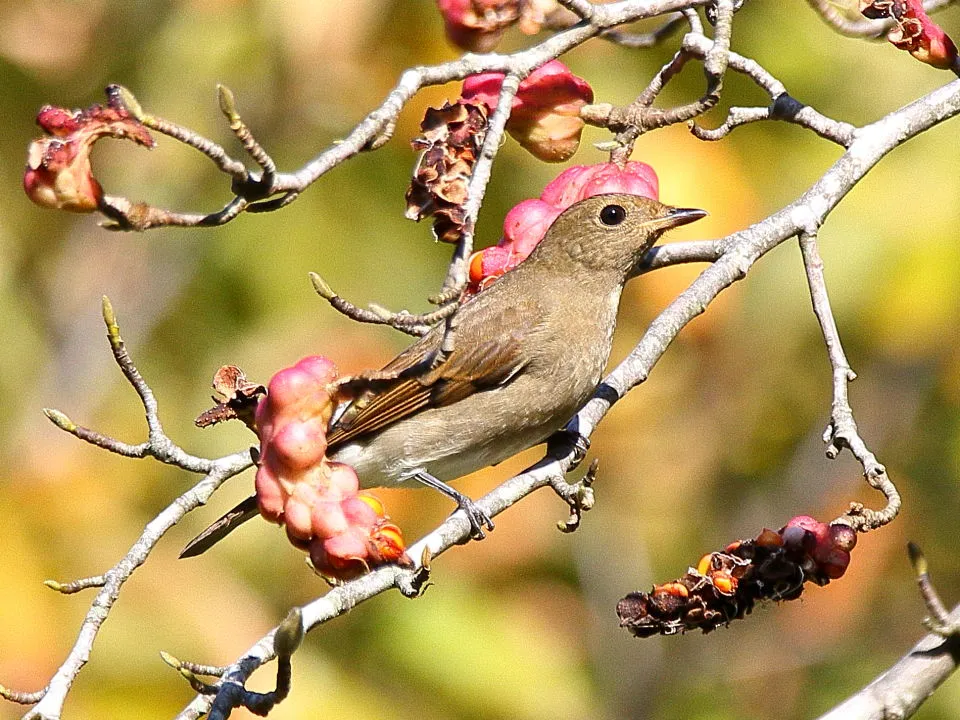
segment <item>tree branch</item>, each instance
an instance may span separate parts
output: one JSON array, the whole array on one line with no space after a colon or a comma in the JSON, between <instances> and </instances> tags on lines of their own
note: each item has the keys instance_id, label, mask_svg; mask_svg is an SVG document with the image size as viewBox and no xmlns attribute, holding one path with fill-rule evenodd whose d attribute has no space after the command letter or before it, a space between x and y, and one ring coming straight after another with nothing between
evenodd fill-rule
<instances>
[{"instance_id":1,"label":"tree branch","mask_svg":"<svg viewBox=\"0 0 960 720\"><path fill-rule=\"evenodd\" d=\"M686 39L670 61L663 66L637 98L627 106L619 107L607 103L585 106L581 111L581 118L589 124L606 128L617 134L612 144L611 161L622 165L629 159L636 141L645 132L682 122L687 122L713 108L719 101L724 75L728 65L734 8L733 0L716 0L716 18L713 41L703 38L709 44L703 59L706 88L702 97L686 104L666 109L652 107L654 102L668 82L679 74L693 55L687 48ZM692 30L687 36L702 36L697 15L688 15Z\"/></svg>"},{"instance_id":2,"label":"tree branch","mask_svg":"<svg viewBox=\"0 0 960 720\"><path fill-rule=\"evenodd\" d=\"M807 0L808 3L828 25L841 34L850 37L859 37L867 39L877 39L890 29L894 23L894 19L878 20L870 20L861 16L852 18L841 11L836 4L830 0ZM926 0L923 6L929 14L953 4L956 0Z\"/></svg>"},{"instance_id":3,"label":"tree branch","mask_svg":"<svg viewBox=\"0 0 960 720\"><path fill-rule=\"evenodd\" d=\"M960 665L960 634L956 633L960 625L960 604L948 615L929 580L925 559L917 546L910 542L909 548L911 559L917 572L920 589L931 615L937 617L938 628L923 638L902 658L863 689L822 716L817 720L886 720L890 718L910 718L921 705Z\"/></svg>"},{"instance_id":4,"label":"tree branch","mask_svg":"<svg viewBox=\"0 0 960 720\"><path fill-rule=\"evenodd\" d=\"M852 141L856 128L848 123L833 120L791 97L783 84L754 60L730 51L728 65L730 69L749 77L771 97L771 104L766 108L750 108L732 107L724 123L715 130L707 130L694 123L690 125L691 132L698 138L704 140L719 140L737 126L762 119L777 119L796 124L811 130L820 136L845 147ZM692 33L685 36L683 47L691 56L705 58L712 47L711 41L704 36Z\"/></svg>"},{"instance_id":5,"label":"tree branch","mask_svg":"<svg viewBox=\"0 0 960 720\"><path fill-rule=\"evenodd\" d=\"M366 116L347 136L319 154L295 172L275 172L275 165L239 118L231 91L219 87L221 108L247 151L261 167L255 171L248 170L241 161L230 156L223 147L193 131L144 111L132 93L123 89L121 96L131 114L148 127L188 145L208 157L219 169L230 177L235 197L219 210L208 214L181 213L109 195L103 199L100 210L112 221L113 229L141 231L164 226L211 227L230 222L244 212L273 211L284 207L322 176L344 161L362 152L379 148L389 139L400 113L411 99L423 88L460 80L481 72L499 72L522 79L539 66L615 26L668 14L705 4L709 0L623 0L605 5L594 5L584 1L575 4L583 10L589 10L590 19L553 35L538 45L512 54L466 54L457 60L433 66L421 66L406 70L379 107ZM482 175L477 177L475 191L486 185Z\"/></svg>"},{"instance_id":6,"label":"tree branch","mask_svg":"<svg viewBox=\"0 0 960 720\"><path fill-rule=\"evenodd\" d=\"M754 225L706 245L699 243L688 249L697 259L707 257L719 247L723 253L654 320L630 355L604 379L593 398L572 419L566 429L588 438L618 399L643 382L681 329L706 308L723 290L744 277L757 260L784 241L819 227L842 199L887 153L916 135L960 113L960 79L938 89L857 132L845 153L797 200ZM304 629L309 630L348 611L360 603L395 587L408 595L416 572L387 566L335 588L302 608ZM529 470L504 482L476 503L492 518L538 488L560 482L575 461L576 448L557 448ZM408 550L411 558L425 552L431 558L468 539L471 526L460 511ZM273 632L261 639L228 669L223 682L244 682L256 668L273 658ZM208 711L214 699L199 693L178 716L178 720L194 720ZM648 262L654 264L656 252Z\"/></svg>"},{"instance_id":7,"label":"tree branch","mask_svg":"<svg viewBox=\"0 0 960 720\"><path fill-rule=\"evenodd\" d=\"M887 506L881 511L870 510L855 502L842 519L860 532L875 529L892 521L899 512L901 501L898 491L887 475L884 466L878 462L859 434L848 397L848 384L856 378L856 374L851 368L842 347L826 289L822 260L817 246L815 232L803 230L798 235L814 311L821 327L833 372L833 400L831 408L831 421L823 436L828 446L826 452L828 458L835 459L843 447L848 447L863 467L865 479L884 494L887 500Z\"/></svg>"},{"instance_id":8,"label":"tree branch","mask_svg":"<svg viewBox=\"0 0 960 720\"><path fill-rule=\"evenodd\" d=\"M108 299L104 298L103 312L113 355L130 385L136 390L144 406L150 439L141 445L131 446L91 430L76 426L64 415L56 411L44 411L58 427L100 447L131 457L152 456L161 462L206 475L200 482L177 498L154 518L120 561L104 574L65 583L49 580L44 584L56 591L69 595L89 588L99 588L81 625L77 640L67 657L44 689L31 693L17 692L0 687L0 695L16 702L36 705L24 716L25 720L59 720L66 697L80 671L89 659L94 641L118 598L123 585L138 567L144 563L160 538L188 512L203 504L224 481L250 467L252 462L249 452L243 451L214 460L209 460L189 455L166 436L160 423L156 398L130 357L121 338L113 309Z\"/></svg>"},{"instance_id":9,"label":"tree branch","mask_svg":"<svg viewBox=\"0 0 960 720\"><path fill-rule=\"evenodd\" d=\"M887 508L878 512L855 507L844 519L862 531L889 522L899 509L899 498L885 471L860 438L847 397L847 383L853 378L831 314L815 239L818 228L851 188L886 154L915 135L960 112L960 81L955 81L861 129L829 119L790 97L782 84L755 62L730 51L734 0L716 0L714 40L704 36L695 8L708 0L629 0L597 6L586 0L562 0L562 4L579 15L582 21L529 49L509 55L466 55L454 62L408 69L382 103L340 141L292 173L282 173L242 120L230 91L220 88L220 105L234 133L258 169L253 172L215 143L187 129L143 112L133 95L123 95L128 108L144 125L197 149L230 178L234 198L214 214L181 214L107 195L100 208L118 229L142 230L166 225L207 226L225 224L245 212L266 212L283 208L330 169L358 153L379 148L390 138L400 112L421 89L492 70L507 75L469 184L465 224L433 312L416 315L358 308L334 294L318 276L314 281L319 293L339 311L362 322L379 322L418 335L433 323L446 322L449 341L466 280L466 264L472 250L475 223L518 84L531 70L596 36L606 34L628 45L630 37L612 29L625 23L681 11L691 28L676 54L629 107L594 106L595 122L618 132L619 147L613 159L625 160L637 136L652 128L691 120L717 105L727 69L749 75L772 99L768 108L733 108L722 126L714 130L691 128L700 139L721 138L737 126L761 119L781 119L801 125L847 149L837 162L801 197L764 220L722 239L663 246L649 252L639 273L687 261L712 263L653 322L629 356L606 377L594 396L567 425L570 432L587 438L618 399L645 380L682 328L705 309L725 289L743 277L763 255L794 236L799 236L812 297L835 375L828 456L847 446L862 464L869 483L887 495ZM45 689L30 694L0 688L0 696L36 706L25 717L59 719L63 703L123 585L161 538L185 513L204 503L223 481L252 465L247 451L212 460L190 456L164 434L153 393L126 352L110 303L104 300L104 317L114 358L144 404L149 440L132 445L76 425L60 411L48 410L47 415L60 428L91 444L128 457L149 457L206 476L151 521L127 554L105 574L67 583L47 582L63 594L99 587L72 651ZM409 549L411 556L423 558L413 571L389 565L334 589L302 608L302 629L308 630L393 587L412 597L420 590L429 559L468 539L471 527L462 510ZM547 484L574 510L574 526L591 502L590 487L595 467L577 484L565 479L580 457L573 445L551 447L543 460L486 495L476 504L492 517ZM208 669L222 680L214 686L190 679L200 692L178 717L195 719L213 707L232 708L226 698L287 641L271 632L228 668L173 662L188 679ZM699 100L664 111L651 106L663 87L692 57L703 61L707 87ZM650 42L659 40L680 20L672 19L652 34ZM279 679L274 699L289 685Z\"/></svg>"}]
</instances>

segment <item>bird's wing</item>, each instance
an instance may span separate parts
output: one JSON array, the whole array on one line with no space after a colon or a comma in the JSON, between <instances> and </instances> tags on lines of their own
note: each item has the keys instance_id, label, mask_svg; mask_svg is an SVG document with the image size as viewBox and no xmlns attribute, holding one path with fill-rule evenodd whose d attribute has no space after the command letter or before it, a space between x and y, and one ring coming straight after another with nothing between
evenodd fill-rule
<instances>
[{"instance_id":1,"label":"bird's wing","mask_svg":"<svg viewBox=\"0 0 960 720\"><path fill-rule=\"evenodd\" d=\"M432 369L429 360L439 346L439 337L429 336L400 355L383 370L397 372L395 379L378 381L345 411L328 436L329 447L333 449L357 438L375 433L415 413L425 407L441 407L457 402L478 392L507 384L523 371L526 361L521 352L522 340L536 323L531 314L521 317L518 311L507 308L502 317L494 318L492 323L484 322L484 328L494 327L500 330L494 337L483 341L480 337L470 337L470 327L458 328L459 339L450 355Z\"/></svg>"},{"instance_id":2,"label":"bird's wing","mask_svg":"<svg viewBox=\"0 0 960 720\"><path fill-rule=\"evenodd\" d=\"M474 314L464 309L458 335L461 341L444 361L431 369L431 359L442 341L442 328L434 331L401 353L380 372L358 377L357 387L367 388L337 422L327 438L330 450L355 438L374 433L414 413L425 406L439 407L452 404L480 391L507 384L523 371L526 363L520 352L522 338L535 329L540 314L528 306L523 309L507 304L498 312L487 314L484 323L473 322ZM258 513L256 495L243 501L190 541L181 554L181 558L199 555ZM487 341L480 338L492 328L499 331Z\"/></svg>"}]
</instances>

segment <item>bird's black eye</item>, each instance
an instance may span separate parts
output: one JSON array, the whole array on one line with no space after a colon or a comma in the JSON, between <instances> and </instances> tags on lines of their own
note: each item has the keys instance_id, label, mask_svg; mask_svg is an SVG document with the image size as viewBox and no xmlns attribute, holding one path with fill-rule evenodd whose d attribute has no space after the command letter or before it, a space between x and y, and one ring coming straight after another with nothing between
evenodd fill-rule
<instances>
[{"instance_id":1,"label":"bird's black eye","mask_svg":"<svg viewBox=\"0 0 960 720\"><path fill-rule=\"evenodd\" d=\"M615 226L620 224L626 219L626 211L622 206L613 204L602 208L599 216L602 223L608 226Z\"/></svg>"}]
</instances>

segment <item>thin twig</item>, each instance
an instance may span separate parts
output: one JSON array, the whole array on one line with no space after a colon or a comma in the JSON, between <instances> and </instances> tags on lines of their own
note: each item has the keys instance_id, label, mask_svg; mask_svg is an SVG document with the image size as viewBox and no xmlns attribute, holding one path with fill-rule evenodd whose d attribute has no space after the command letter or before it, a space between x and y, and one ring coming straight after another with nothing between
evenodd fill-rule
<instances>
[{"instance_id":1,"label":"thin twig","mask_svg":"<svg viewBox=\"0 0 960 720\"><path fill-rule=\"evenodd\" d=\"M257 184L263 187L264 196L272 195L272 189L277 169L275 162L256 139L242 119L236 108L235 98L231 90L223 85L218 85L218 97L221 111L227 119L230 128L241 143L245 150L260 167L262 172ZM251 198L245 195L247 199Z\"/></svg>"},{"instance_id":2,"label":"thin twig","mask_svg":"<svg viewBox=\"0 0 960 720\"><path fill-rule=\"evenodd\" d=\"M611 162L622 165L629 159L636 141L641 135L652 130L670 125L689 121L713 108L719 100L730 51L730 41L734 9L733 0L716 0L717 19L715 25L713 42L708 40L709 46L703 57L706 88L703 95L690 103L665 109L653 107L653 103L670 80L679 74L692 56L686 47L686 41L668 63L656 74L648 85L631 104L624 107L617 107L607 103L585 106L581 111L581 117L589 124L607 128L616 133L616 143L611 153Z\"/></svg>"},{"instance_id":3,"label":"thin twig","mask_svg":"<svg viewBox=\"0 0 960 720\"><path fill-rule=\"evenodd\" d=\"M783 84L753 59L731 52L727 54L729 69L748 76L770 96L772 102L765 110L765 115L760 114L760 108L731 108L724 124L712 131L691 123L691 132L701 140L715 140L725 136L736 126L766 118L786 121L809 129L824 138L847 148L852 141L857 128L848 123L833 120L791 97ZM694 57L705 58L712 46L711 40L702 35L689 33L684 39L682 49Z\"/></svg>"},{"instance_id":4,"label":"thin twig","mask_svg":"<svg viewBox=\"0 0 960 720\"><path fill-rule=\"evenodd\" d=\"M911 541L908 545L908 553L915 572L919 591L930 615L924 621L924 625L930 630L945 637L960 636L960 621L951 619L947 610L929 576L927 561L919 546Z\"/></svg>"},{"instance_id":5,"label":"thin twig","mask_svg":"<svg viewBox=\"0 0 960 720\"><path fill-rule=\"evenodd\" d=\"M415 315L404 311L398 312L393 312L374 304L371 305L371 309L382 317L385 322L398 329L418 331L422 328L429 328L441 322L445 321L456 313L459 303L456 301L452 301L431 312Z\"/></svg>"},{"instance_id":6,"label":"thin twig","mask_svg":"<svg viewBox=\"0 0 960 720\"><path fill-rule=\"evenodd\" d=\"M701 262L712 262L720 258L724 252L722 242L715 240L708 241L696 241L668 243L654 247L648 250L637 270L637 274L643 274L657 269L674 265Z\"/></svg>"},{"instance_id":7,"label":"thin twig","mask_svg":"<svg viewBox=\"0 0 960 720\"><path fill-rule=\"evenodd\" d=\"M240 452L214 460L199 458L188 454L170 440L163 431L154 394L131 359L122 339L113 309L108 299L104 297L103 312L108 338L115 360L129 383L138 394L144 407L150 440L139 446L131 446L93 431L77 427L61 412L47 410L47 415L58 427L100 447L132 457L152 456L161 462L205 475L204 479L172 502L149 523L127 553L106 573L64 584L47 580L47 586L67 595L88 588L99 588L81 625L78 637L73 647L44 690L34 693L21 693L5 690L0 694L15 701L36 705L25 716L25 720L59 720L66 697L80 671L89 659L93 643L119 596L122 587L136 569L144 563L160 538L188 512L205 503L216 489L227 479L243 471L252 464L249 452Z\"/></svg>"},{"instance_id":8,"label":"thin twig","mask_svg":"<svg viewBox=\"0 0 960 720\"><path fill-rule=\"evenodd\" d=\"M738 126L771 118L770 108L754 107L735 107L730 108L726 119L721 125L713 129L708 129L692 122L689 127L693 135L699 139L707 141L716 141L725 137Z\"/></svg>"},{"instance_id":9,"label":"thin twig","mask_svg":"<svg viewBox=\"0 0 960 720\"><path fill-rule=\"evenodd\" d=\"M53 580L48 580L44 581L44 585L53 590L62 594L73 594L89 588L102 587L106 584L107 580L104 575L98 575L63 583Z\"/></svg>"},{"instance_id":10,"label":"thin twig","mask_svg":"<svg viewBox=\"0 0 960 720\"><path fill-rule=\"evenodd\" d=\"M839 9L834 0L807 0L808 4L816 11L823 20L839 33L851 37L859 37L867 39L874 39L878 38L891 28L895 21L891 19L881 20L871 20L861 16L852 18ZM929 14L951 5L956 0L925 0L924 8Z\"/></svg>"},{"instance_id":11,"label":"thin twig","mask_svg":"<svg viewBox=\"0 0 960 720\"><path fill-rule=\"evenodd\" d=\"M317 273L311 272L309 276L315 291L336 310L345 316L358 322L387 325L401 331L414 336L421 336L429 331L430 326L423 323L422 316L415 316L404 313L381 312L382 309L363 309L353 304L335 293L329 285ZM397 320L401 317L416 318L412 323L404 323Z\"/></svg>"},{"instance_id":12,"label":"thin twig","mask_svg":"<svg viewBox=\"0 0 960 720\"><path fill-rule=\"evenodd\" d=\"M848 396L848 384L856 378L843 350L827 292L822 261L817 245L815 229L802 229L798 235L813 308L821 328L833 373L833 399L831 407L831 421L824 434L827 458L835 459L844 447L848 448L861 464L868 483L883 493L887 501L886 507L879 511L869 510L856 502L842 519L860 532L875 529L892 521L899 512L901 501L898 491L887 475L885 467L879 463L859 434Z\"/></svg>"},{"instance_id":13,"label":"thin twig","mask_svg":"<svg viewBox=\"0 0 960 720\"><path fill-rule=\"evenodd\" d=\"M188 128L147 113L143 109L139 101L130 90L120 85L112 85L107 88L107 95L117 96L133 117L143 125L195 149L210 159L219 170L239 181L246 180L247 172L243 163L232 158L223 147Z\"/></svg>"},{"instance_id":14,"label":"thin twig","mask_svg":"<svg viewBox=\"0 0 960 720\"><path fill-rule=\"evenodd\" d=\"M12 702L25 705L31 705L40 701L48 691L49 686L45 687L40 690L32 692L18 691L12 690L0 685L0 697Z\"/></svg>"},{"instance_id":15,"label":"thin twig","mask_svg":"<svg viewBox=\"0 0 960 720\"><path fill-rule=\"evenodd\" d=\"M687 20L684 15L679 14L669 19L653 30L646 33L633 33L616 29L607 30L600 34L602 38L627 48L638 49L648 49L656 46L673 35Z\"/></svg>"},{"instance_id":16,"label":"thin twig","mask_svg":"<svg viewBox=\"0 0 960 720\"><path fill-rule=\"evenodd\" d=\"M164 663L177 670L185 669L194 674L212 677L221 677L226 671L228 667L207 665L183 661L164 651L160 651L160 656Z\"/></svg>"},{"instance_id":17,"label":"thin twig","mask_svg":"<svg viewBox=\"0 0 960 720\"><path fill-rule=\"evenodd\" d=\"M79 439L106 450L125 457L136 458L142 458L148 455L151 447L149 441L134 445L120 441L114 438L74 423L70 418L60 411L52 408L43 408L43 414L60 429L73 435Z\"/></svg>"}]
</instances>

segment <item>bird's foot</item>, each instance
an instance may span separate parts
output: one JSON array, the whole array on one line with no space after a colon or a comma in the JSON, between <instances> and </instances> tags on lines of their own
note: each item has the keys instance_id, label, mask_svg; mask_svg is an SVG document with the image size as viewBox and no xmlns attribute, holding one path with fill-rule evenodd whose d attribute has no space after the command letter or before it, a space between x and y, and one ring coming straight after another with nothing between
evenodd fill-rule
<instances>
[{"instance_id":1,"label":"bird's foot","mask_svg":"<svg viewBox=\"0 0 960 720\"><path fill-rule=\"evenodd\" d=\"M485 538L484 528L489 531L494 530L495 526L490 516L483 510L472 500L466 496L461 494L457 501L459 510L463 510L467 517L471 527L471 537L477 540L481 540Z\"/></svg>"},{"instance_id":2,"label":"bird's foot","mask_svg":"<svg viewBox=\"0 0 960 720\"><path fill-rule=\"evenodd\" d=\"M557 523L558 529L566 533L573 532L579 528L583 513L593 508L594 502L594 495L592 486L597 474L599 463L599 459L594 459L580 481L575 483L568 483L564 477L553 477L550 482L552 489L570 506L570 516L566 521Z\"/></svg>"},{"instance_id":3,"label":"bird's foot","mask_svg":"<svg viewBox=\"0 0 960 720\"><path fill-rule=\"evenodd\" d=\"M565 428L552 434L547 440L548 452L552 453L562 449L566 446L572 446L574 453L570 470L577 467L585 458L591 446L591 442L589 438L574 430Z\"/></svg>"},{"instance_id":4,"label":"bird's foot","mask_svg":"<svg viewBox=\"0 0 960 720\"><path fill-rule=\"evenodd\" d=\"M465 514L471 527L470 537L477 540L485 538L484 529L492 531L495 526L490 516L471 499L437 478L425 472L418 472L412 477L425 485L437 490L455 501L458 506L458 510L462 510Z\"/></svg>"}]
</instances>

